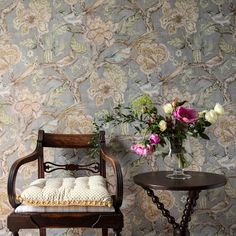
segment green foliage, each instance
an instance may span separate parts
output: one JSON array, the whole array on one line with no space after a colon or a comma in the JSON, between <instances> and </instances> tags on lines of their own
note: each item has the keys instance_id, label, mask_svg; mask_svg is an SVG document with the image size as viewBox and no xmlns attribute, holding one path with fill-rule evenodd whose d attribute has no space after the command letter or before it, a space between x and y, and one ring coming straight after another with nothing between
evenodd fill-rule
<instances>
[{"instance_id":1,"label":"green foliage","mask_svg":"<svg viewBox=\"0 0 236 236\"><path fill-rule=\"evenodd\" d=\"M92 148L89 149L89 155L92 159L96 159L99 155L100 149L100 145L98 141L99 139L99 129L95 123L94 124L94 125L96 129L95 133L94 131L94 136L91 142Z\"/></svg>"},{"instance_id":2,"label":"green foliage","mask_svg":"<svg viewBox=\"0 0 236 236\"><path fill-rule=\"evenodd\" d=\"M146 95L143 95L133 101L132 100L131 108L135 114L136 113L139 114L143 112L143 109L147 109L148 110L152 108L153 107L153 103L151 97L149 95L145 94Z\"/></svg>"},{"instance_id":3,"label":"green foliage","mask_svg":"<svg viewBox=\"0 0 236 236\"><path fill-rule=\"evenodd\" d=\"M105 114L103 117L99 117L99 119L94 123L98 131L101 129L108 123L114 126L117 126L121 124L126 123L133 127L135 134L140 134L143 138L142 143L146 146L151 144L149 139L151 134L158 135L159 139L158 144L162 146L166 145L166 138L171 142L177 143L181 147L183 142L187 137L188 134L194 137L200 137L204 139L210 139L205 133L206 128L212 124L206 120L204 114L200 116L195 118L195 121L190 123L177 119L173 112L179 107L183 106L187 101L180 101L180 102L176 100L169 104L173 109L172 114L167 114L164 116L159 113L157 108L154 104L151 98L147 95L144 95L132 101L131 106L125 106L119 105L115 107L112 113Z\"/></svg>"}]
</instances>

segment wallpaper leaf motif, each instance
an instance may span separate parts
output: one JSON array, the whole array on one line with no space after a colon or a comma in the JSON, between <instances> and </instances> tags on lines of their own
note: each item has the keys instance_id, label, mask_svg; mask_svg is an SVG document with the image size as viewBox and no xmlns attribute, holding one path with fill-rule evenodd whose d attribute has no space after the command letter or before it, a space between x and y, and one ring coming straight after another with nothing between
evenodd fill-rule
<instances>
[{"instance_id":1,"label":"wallpaper leaf motif","mask_svg":"<svg viewBox=\"0 0 236 236\"><path fill-rule=\"evenodd\" d=\"M185 42L180 38L176 37L174 38L169 41L168 40L168 44L169 44L175 47L176 48L181 49L185 47Z\"/></svg>"},{"instance_id":2,"label":"wallpaper leaf motif","mask_svg":"<svg viewBox=\"0 0 236 236\"><path fill-rule=\"evenodd\" d=\"M226 42L224 39L221 39L219 46L221 50L225 52L226 53L235 53L236 51L236 47L234 47L231 45L227 43Z\"/></svg>"},{"instance_id":3,"label":"wallpaper leaf motif","mask_svg":"<svg viewBox=\"0 0 236 236\"><path fill-rule=\"evenodd\" d=\"M236 163L235 158L236 148L235 143L236 131L235 96L236 83L236 42L235 1L231 0L58 0L17 0L15 1L0 1L0 148L2 155L0 159L0 189L1 195L0 214L0 234L7 235L6 214L11 211L6 194L6 184L9 169L13 161L30 152L34 147L38 128L50 132L75 133L93 132L93 118L110 110L119 103L128 103L144 93L149 94L157 104L163 104L177 97L181 100L188 100L189 104L202 110L211 108L217 101L223 104L227 114L219 119L214 129L209 129L210 142L205 143L192 139L194 158L191 169L225 174L229 181L225 188L209 191L204 191L200 194L199 205L192 218L190 230L193 235L236 235L235 216L235 173ZM107 140L113 152L121 162L124 176L124 201L123 210L125 218L124 236L151 235L167 235L172 229L151 202L147 202L145 193L131 181L134 174L146 171L164 169L161 158L156 156L149 159L139 158L130 153L129 147L134 138L129 133L130 126L124 126L120 129L110 129L107 133ZM181 215L185 197L183 193L169 192L162 192L161 195L177 218ZM83 234L98 235L99 230L77 229L54 229L50 234L71 235ZM32 165L21 170L19 192L24 182L33 179L36 164ZM47 152L48 159L53 159L56 153ZM25 230L30 235L35 235L35 231Z\"/></svg>"},{"instance_id":4,"label":"wallpaper leaf motif","mask_svg":"<svg viewBox=\"0 0 236 236\"><path fill-rule=\"evenodd\" d=\"M21 53L17 45L5 44L0 42L0 75L2 75L9 71L15 65L20 62L21 58Z\"/></svg>"},{"instance_id":5,"label":"wallpaper leaf motif","mask_svg":"<svg viewBox=\"0 0 236 236\"><path fill-rule=\"evenodd\" d=\"M73 50L78 53L85 53L86 51L86 46L85 48L84 44L79 43L76 39L75 37L72 37L70 41L70 43L72 50Z\"/></svg>"}]
</instances>

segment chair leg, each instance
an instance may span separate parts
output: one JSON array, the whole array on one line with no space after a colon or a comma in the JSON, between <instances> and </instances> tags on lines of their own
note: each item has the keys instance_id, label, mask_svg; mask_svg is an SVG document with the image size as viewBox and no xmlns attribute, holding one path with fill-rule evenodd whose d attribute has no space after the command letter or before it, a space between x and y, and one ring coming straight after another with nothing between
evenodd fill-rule
<instances>
[{"instance_id":1,"label":"chair leg","mask_svg":"<svg viewBox=\"0 0 236 236\"><path fill-rule=\"evenodd\" d=\"M19 233L17 232L12 232L12 236L19 236Z\"/></svg>"},{"instance_id":2,"label":"chair leg","mask_svg":"<svg viewBox=\"0 0 236 236\"><path fill-rule=\"evenodd\" d=\"M121 236L121 233L122 229L113 229L115 234L113 235L116 236Z\"/></svg>"},{"instance_id":3,"label":"chair leg","mask_svg":"<svg viewBox=\"0 0 236 236\"><path fill-rule=\"evenodd\" d=\"M40 232L40 236L46 236L46 229L45 228L40 228L39 230Z\"/></svg>"},{"instance_id":4,"label":"chair leg","mask_svg":"<svg viewBox=\"0 0 236 236\"><path fill-rule=\"evenodd\" d=\"M108 229L106 228L102 228L102 236L108 236Z\"/></svg>"}]
</instances>

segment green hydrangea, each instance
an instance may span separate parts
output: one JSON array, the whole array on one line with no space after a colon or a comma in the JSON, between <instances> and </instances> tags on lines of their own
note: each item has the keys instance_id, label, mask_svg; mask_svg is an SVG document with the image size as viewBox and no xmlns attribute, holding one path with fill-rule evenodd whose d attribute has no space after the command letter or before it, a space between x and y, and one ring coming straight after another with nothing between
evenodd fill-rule
<instances>
[{"instance_id":1,"label":"green hydrangea","mask_svg":"<svg viewBox=\"0 0 236 236\"><path fill-rule=\"evenodd\" d=\"M132 101L131 108L134 113L138 114L142 113L146 110L150 110L149 109L153 108L153 102L150 96L146 94L143 95Z\"/></svg>"}]
</instances>

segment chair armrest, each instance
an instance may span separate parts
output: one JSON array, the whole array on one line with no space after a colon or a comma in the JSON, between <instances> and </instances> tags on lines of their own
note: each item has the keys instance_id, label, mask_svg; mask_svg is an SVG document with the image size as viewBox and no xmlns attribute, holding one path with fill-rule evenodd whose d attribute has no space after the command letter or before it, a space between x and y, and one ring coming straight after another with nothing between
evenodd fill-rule
<instances>
[{"instance_id":1,"label":"chair armrest","mask_svg":"<svg viewBox=\"0 0 236 236\"><path fill-rule=\"evenodd\" d=\"M116 192L114 198L114 205L115 209L119 209L122 204L123 198L123 177L120 165L118 161L113 157L107 154L103 147L101 150L101 157L106 161L110 162L112 166L115 173L116 179Z\"/></svg>"},{"instance_id":2,"label":"chair armrest","mask_svg":"<svg viewBox=\"0 0 236 236\"><path fill-rule=\"evenodd\" d=\"M13 208L15 208L20 205L20 202L17 201L16 196L16 192L15 188L16 178L19 167L26 163L31 162L37 159L39 155L38 154L37 150L36 150L30 154L15 161L11 167L9 173L8 180L8 184L7 188L8 192L8 198L10 203Z\"/></svg>"}]
</instances>

